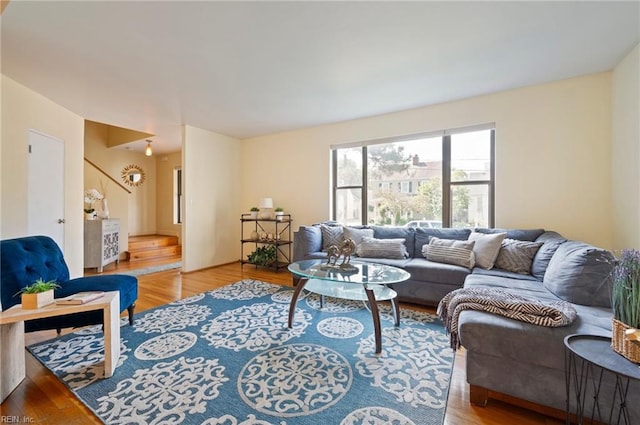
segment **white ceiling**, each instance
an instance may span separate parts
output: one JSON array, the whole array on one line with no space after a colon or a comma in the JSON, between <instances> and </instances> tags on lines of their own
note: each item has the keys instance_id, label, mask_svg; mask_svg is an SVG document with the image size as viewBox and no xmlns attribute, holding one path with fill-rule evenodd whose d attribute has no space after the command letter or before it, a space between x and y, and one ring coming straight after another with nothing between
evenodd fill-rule
<instances>
[{"instance_id":1,"label":"white ceiling","mask_svg":"<svg viewBox=\"0 0 640 425\"><path fill-rule=\"evenodd\" d=\"M10 1L1 17L2 45L2 73L88 119L153 134L156 153L180 150L181 125L186 124L235 137L242 138L370 116L612 69L640 40L640 10L638 1L614 2L218 2L157 1L117 2ZM141 151L146 144L141 141L128 146Z\"/></svg>"}]
</instances>

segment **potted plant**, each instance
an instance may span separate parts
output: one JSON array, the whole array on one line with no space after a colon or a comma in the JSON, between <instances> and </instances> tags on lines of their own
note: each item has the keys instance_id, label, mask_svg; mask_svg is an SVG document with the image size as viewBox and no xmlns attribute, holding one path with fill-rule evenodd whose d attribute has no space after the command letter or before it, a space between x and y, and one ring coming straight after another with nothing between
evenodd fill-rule
<instances>
[{"instance_id":1,"label":"potted plant","mask_svg":"<svg viewBox=\"0 0 640 425\"><path fill-rule=\"evenodd\" d=\"M258 215L259 209L258 207L252 207L250 210L250 215L251 219L257 219Z\"/></svg>"},{"instance_id":2,"label":"potted plant","mask_svg":"<svg viewBox=\"0 0 640 425\"><path fill-rule=\"evenodd\" d=\"M275 210L275 215L277 220L281 221L283 220L284 212L283 208L279 207L278 206Z\"/></svg>"},{"instance_id":3,"label":"potted plant","mask_svg":"<svg viewBox=\"0 0 640 425\"><path fill-rule=\"evenodd\" d=\"M633 340L640 328L640 251L635 249L622 250L622 252L612 271L612 291L613 325L612 348L617 352L635 363L640 363L640 346Z\"/></svg>"},{"instance_id":4,"label":"potted plant","mask_svg":"<svg viewBox=\"0 0 640 425\"><path fill-rule=\"evenodd\" d=\"M248 261L254 264L267 267L273 264L277 259L277 254L276 247L271 245L272 246L263 246L257 247L255 251L248 255Z\"/></svg>"},{"instance_id":5,"label":"potted plant","mask_svg":"<svg viewBox=\"0 0 640 425\"><path fill-rule=\"evenodd\" d=\"M54 281L44 281L40 278L32 284L24 287L17 293L15 295L21 294L22 309L37 309L54 302L54 289L61 287Z\"/></svg>"}]
</instances>

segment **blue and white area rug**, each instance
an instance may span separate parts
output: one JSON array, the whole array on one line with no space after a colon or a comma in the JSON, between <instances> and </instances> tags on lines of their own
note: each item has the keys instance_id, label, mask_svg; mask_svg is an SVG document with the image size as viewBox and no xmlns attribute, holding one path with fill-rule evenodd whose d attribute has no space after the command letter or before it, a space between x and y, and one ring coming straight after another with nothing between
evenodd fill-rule
<instances>
[{"instance_id":1,"label":"blue and white area rug","mask_svg":"<svg viewBox=\"0 0 640 425\"><path fill-rule=\"evenodd\" d=\"M376 355L371 313L363 303L327 298L321 310L318 296L312 295L299 299L292 330L286 327L292 289L253 280L246 280L137 314L134 326L122 325L121 330L121 356L113 377L102 380L103 338L100 325L29 347L30 351L61 380L106 424L290 425L295 424L332 425L373 424L443 424L454 355L442 324L434 315L402 309L401 326L395 328L389 304L382 303L382 353Z\"/></svg>"}]
</instances>

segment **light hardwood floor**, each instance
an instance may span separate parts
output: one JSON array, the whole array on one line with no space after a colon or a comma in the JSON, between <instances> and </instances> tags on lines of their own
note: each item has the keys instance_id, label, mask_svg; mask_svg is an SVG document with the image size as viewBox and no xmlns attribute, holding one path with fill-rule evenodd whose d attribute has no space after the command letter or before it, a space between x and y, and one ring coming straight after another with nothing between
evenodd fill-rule
<instances>
[{"instance_id":1,"label":"light hardwood floor","mask_svg":"<svg viewBox=\"0 0 640 425\"><path fill-rule=\"evenodd\" d=\"M27 377L0 407L0 417L13 416L25 417L37 424L97 424L101 423L92 412L76 399L69 390L31 355L27 354L26 363ZM139 276L139 297L137 302L136 313L150 308L244 279L256 279L272 283L291 286L291 275L283 270L278 273L246 265L242 268L239 262L191 273L181 274L178 269L152 274ZM538 425L559 425L565 422L499 401L490 400L488 406L484 408L470 405L468 398L468 386L465 380L465 362L464 349L456 354L445 421L445 425L493 425L497 424ZM55 331L28 333L25 342L29 344L55 337ZM125 261L105 269L111 273L125 270L130 267ZM434 313L434 309L402 304L402 308L411 308Z\"/></svg>"}]
</instances>

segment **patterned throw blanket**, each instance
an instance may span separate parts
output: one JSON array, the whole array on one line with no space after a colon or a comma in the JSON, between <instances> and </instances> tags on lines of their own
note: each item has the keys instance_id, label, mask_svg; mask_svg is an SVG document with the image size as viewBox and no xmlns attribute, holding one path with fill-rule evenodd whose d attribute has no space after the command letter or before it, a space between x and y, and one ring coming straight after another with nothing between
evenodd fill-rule
<instances>
[{"instance_id":1,"label":"patterned throw blanket","mask_svg":"<svg viewBox=\"0 0 640 425\"><path fill-rule=\"evenodd\" d=\"M505 290L496 288L462 288L447 294L440 302L437 309L437 313L443 322L451 337L451 346L454 350L460 347L458 335L458 322L459 314L465 310L475 310L489 312L513 319L537 325L551 327L560 327L569 325L574 321L577 315L576 311L570 303L564 301L546 302L516 295Z\"/></svg>"}]
</instances>

